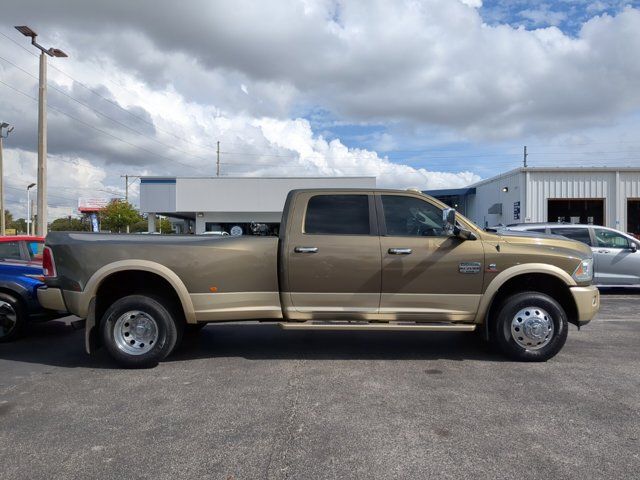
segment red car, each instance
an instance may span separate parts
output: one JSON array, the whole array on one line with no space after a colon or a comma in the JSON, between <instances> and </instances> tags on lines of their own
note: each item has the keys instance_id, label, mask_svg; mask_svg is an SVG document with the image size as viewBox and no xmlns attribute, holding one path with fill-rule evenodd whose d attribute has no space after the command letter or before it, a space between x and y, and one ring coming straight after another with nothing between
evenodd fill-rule
<instances>
[{"instance_id":1,"label":"red car","mask_svg":"<svg viewBox=\"0 0 640 480\"><path fill-rule=\"evenodd\" d=\"M33 236L0 236L0 261L13 261L33 263L42 263L42 253L44 246L44 238Z\"/></svg>"}]
</instances>

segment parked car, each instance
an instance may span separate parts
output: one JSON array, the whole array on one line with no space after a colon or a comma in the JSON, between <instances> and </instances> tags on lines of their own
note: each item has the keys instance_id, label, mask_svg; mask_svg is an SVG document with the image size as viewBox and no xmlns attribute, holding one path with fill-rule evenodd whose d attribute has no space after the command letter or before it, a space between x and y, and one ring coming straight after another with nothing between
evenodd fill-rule
<instances>
[{"instance_id":1,"label":"parked car","mask_svg":"<svg viewBox=\"0 0 640 480\"><path fill-rule=\"evenodd\" d=\"M42 252L44 245L44 239L37 237L0 237L0 342L7 342L13 340L22 333L27 323L31 321L45 321L61 316L55 312L45 311L37 301L37 289L43 285Z\"/></svg>"},{"instance_id":2,"label":"parked car","mask_svg":"<svg viewBox=\"0 0 640 480\"><path fill-rule=\"evenodd\" d=\"M102 344L116 361L126 367L152 366L172 352L186 327L210 322L271 320L288 329L481 332L511 358L526 361L544 361L554 356L566 342L569 322L583 326L594 317L599 307L599 291L592 284L592 253L586 245L560 237L521 234L501 235L485 232L441 202L415 191L333 189L291 191L286 200L279 237L263 236L136 236L51 232L47 237L43 263L47 288L37 290L41 303L51 309L65 308L86 321L86 343L89 353Z\"/></svg>"},{"instance_id":3,"label":"parked car","mask_svg":"<svg viewBox=\"0 0 640 480\"><path fill-rule=\"evenodd\" d=\"M508 226L507 229L517 231L525 231L560 235L589 245L592 249L594 260L594 283L599 286L640 286L640 241L633 236L608 227L582 224L533 223Z\"/></svg>"}]
</instances>

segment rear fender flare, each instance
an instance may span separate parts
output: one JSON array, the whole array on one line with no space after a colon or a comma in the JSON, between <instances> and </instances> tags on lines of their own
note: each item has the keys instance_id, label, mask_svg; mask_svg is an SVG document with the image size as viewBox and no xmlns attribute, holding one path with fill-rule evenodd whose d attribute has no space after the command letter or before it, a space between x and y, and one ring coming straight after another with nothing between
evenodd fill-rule
<instances>
[{"instance_id":1,"label":"rear fender flare","mask_svg":"<svg viewBox=\"0 0 640 480\"><path fill-rule=\"evenodd\" d=\"M187 323L196 323L194 308L190 296L186 287L177 274L167 267L156 262L145 260L124 260L111 263L102 267L91 276L86 285L82 293L82 297L79 304L79 309L82 317L86 318L89 308L89 304L92 298L96 296L99 286L106 278L115 273L125 271L143 271L156 274L168 282L174 289L180 300Z\"/></svg>"}]
</instances>

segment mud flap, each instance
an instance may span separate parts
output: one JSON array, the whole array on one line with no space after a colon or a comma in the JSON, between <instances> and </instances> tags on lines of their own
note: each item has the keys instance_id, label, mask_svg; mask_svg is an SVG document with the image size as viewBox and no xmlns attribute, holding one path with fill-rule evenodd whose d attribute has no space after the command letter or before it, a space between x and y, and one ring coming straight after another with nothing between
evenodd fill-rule
<instances>
[{"instance_id":1,"label":"mud flap","mask_svg":"<svg viewBox=\"0 0 640 480\"><path fill-rule=\"evenodd\" d=\"M95 297L90 300L88 309L88 313L86 321L85 336L85 346L86 352L90 355L94 353L100 347L99 340L99 333L95 316L95 305L96 301Z\"/></svg>"}]
</instances>

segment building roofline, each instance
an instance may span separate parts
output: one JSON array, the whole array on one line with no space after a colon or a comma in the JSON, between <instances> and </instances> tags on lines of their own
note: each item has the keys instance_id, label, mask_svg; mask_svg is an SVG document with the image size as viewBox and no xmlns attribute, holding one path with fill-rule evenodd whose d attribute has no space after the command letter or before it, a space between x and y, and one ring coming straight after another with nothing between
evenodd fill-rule
<instances>
[{"instance_id":1,"label":"building roofline","mask_svg":"<svg viewBox=\"0 0 640 480\"><path fill-rule=\"evenodd\" d=\"M640 173L640 167L626 167L622 166L618 167L601 166L583 167L573 167L559 166L557 167L520 167L512 169L500 174L480 181L470 185L467 187L477 187L518 173L533 172L579 172L614 172L618 171L623 172L636 172Z\"/></svg>"},{"instance_id":2,"label":"building roofline","mask_svg":"<svg viewBox=\"0 0 640 480\"><path fill-rule=\"evenodd\" d=\"M186 179L212 179L216 180L229 179L320 179L324 180L343 179L376 179L376 176L272 176L219 176L221 177L215 176L140 176L139 179L151 179L156 180L165 179L169 180Z\"/></svg>"}]
</instances>

